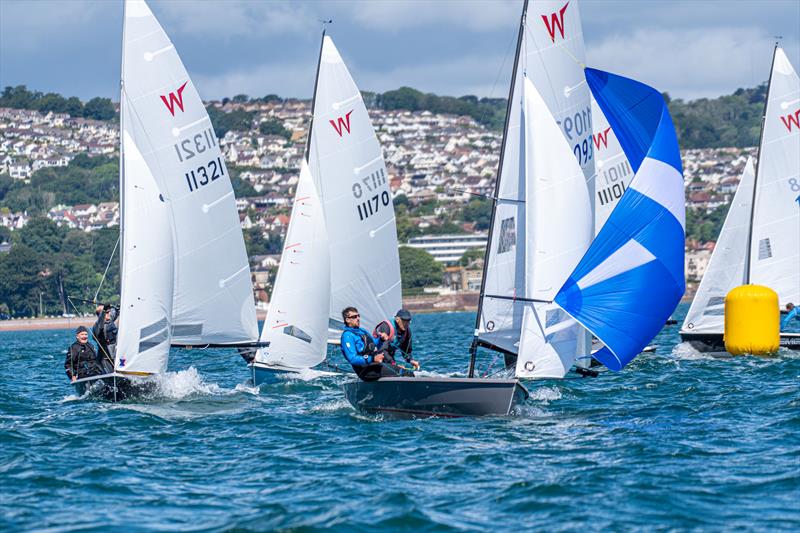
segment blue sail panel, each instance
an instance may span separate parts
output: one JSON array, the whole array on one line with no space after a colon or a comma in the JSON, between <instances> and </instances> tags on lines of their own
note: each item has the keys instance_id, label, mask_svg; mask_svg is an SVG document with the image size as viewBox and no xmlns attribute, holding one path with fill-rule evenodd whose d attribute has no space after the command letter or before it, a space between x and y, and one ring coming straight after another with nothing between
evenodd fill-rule
<instances>
[{"instance_id":1,"label":"blue sail panel","mask_svg":"<svg viewBox=\"0 0 800 533\"><path fill-rule=\"evenodd\" d=\"M618 137L627 157L636 170L634 179L594 241L555 299L560 306L600 339L606 346L594 356L611 370L620 370L637 355L659 332L679 301L685 289L684 274L684 190L679 148L673 125L663 98L657 91L636 81L593 69L587 69L587 82Z\"/></svg>"}]
</instances>

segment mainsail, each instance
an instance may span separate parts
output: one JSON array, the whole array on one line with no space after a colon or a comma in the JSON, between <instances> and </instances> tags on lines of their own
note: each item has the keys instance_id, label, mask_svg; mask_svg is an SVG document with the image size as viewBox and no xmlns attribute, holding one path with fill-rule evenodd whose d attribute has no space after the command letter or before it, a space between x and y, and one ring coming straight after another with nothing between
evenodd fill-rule
<instances>
[{"instance_id":1,"label":"mainsail","mask_svg":"<svg viewBox=\"0 0 800 533\"><path fill-rule=\"evenodd\" d=\"M529 270L526 266L528 239L526 220L527 187L521 138L523 81L527 76L558 125L571 153L582 169L586 180L590 180L594 173L590 98L583 71L585 52L577 1L551 1L547 0L524 4L510 93L508 111L496 188L495 200L473 348L480 345L514 355L518 353L526 305L520 298L527 291ZM580 351L588 353L588 340L585 335Z\"/></svg>"},{"instance_id":2,"label":"mainsail","mask_svg":"<svg viewBox=\"0 0 800 533\"><path fill-rule=\"evenodd\" d=\"M526 77L523 86L523 102L521 163L526 185L525 232L527 236L525 261L526 275L525 293L519 296L540 302L524 302L522 331L516 366L516 377L541 377L561 378L569 371L582 347L581 340L583 328L552 301L556 294L587 249L592 239L592 218L585 177L565 139L559 133L559 127L533 84Z\"/></svg>"},{"instance_id":3,"label":"mainsail","mask_svg":"<svg viewBox=\"0 0 800 533\"><path fill-rule=\"evenodd\" d=\"M682 326L682 331L705 333L724 333L724 305L725 297L730 290L745 283L745 259L747 255L747 247L755 177L754 163L752 158L748 158L744 171L705 273Z\"/></svg>"},{"instance_id":4,"label":"mainsail","mask_svg":"<svg viewBox=\"0 0 800 533\"><path fill-rule=\"evenodd\" d=\"M800 302L800 80L781 47L775 47L757 168L750 254L747 282L764 285L777 291L780 305Z\"/></svg>"},{"instance_id":5,"label":"mainsail","mask_svg":"<svg viewBox=\"0 0 800 533\"><path fill-rule=\"evenodd\" d=\"M254 361L270 365L294 368L310 368L325 360L327 346L328 312L330 304L330 269L328 244L321 204L307 163L303 161L289 225L284 243L284 249L260 340L270 342L269 347L258 351Z\"/></svg>"},{"instance_id":6,"label":"mainsail","mask_svg":"<svg viewBox=\"0 0 800 533\"><path fill-rule=\"evenodd\" d=\"M172 342L178 344L227 344L256 341L258 332L249 266L228 171L207 112L173 45L143 0L128 0L125 19L124 42L124 90L148 143L145 157L151 172L162 178L162 192L171 214L175 265L172 310ZM167 225L157 231L170 232Z\"/></svg>"},{"instance_id":7,"label":"mainsail","mask_svg":"<svg viewBox=\"0 0 800 533\"><path fill-rule=\"evenodd\" d=\"M632 180L634 174L621 146L608 121L593 96L591 100L592 113L594 158L596 173L590 183L590 189L593 200L595 219L595 235L599 232Z\"/></svg>"},{"instance_id":8,"label":"mainsail","mask_svg":"<svg viewBox=\"0 0 800 533\"><path fill-rule=\"evenodd\" d=\"M685 289L684 271L685 205L681 159L675 130L664 99L658 91L637 81L594 69L586 69L586 78L593 94L617 136L635 174L631 184L580 262L554 300L606 345L593 356L610 369L618 371L634 358L661 329L679 301Z\"/></svg>"},{"instance_id":9,"label":"mainsail","mask_svg":"<svg viewBox=\"0 0 800 533\"><path fill-rule=\"evenodd\" d=\"M394 211L388 175L380 146L362 98L331 38L324 36L315 96L313 121L308 162L322 203L330 247L331 291L329 314L332 321L341 322L341 309L354 305L360 311L362 323L368 328L393 315L401 305L401 282Z\"/></svg>"}]
</instances>

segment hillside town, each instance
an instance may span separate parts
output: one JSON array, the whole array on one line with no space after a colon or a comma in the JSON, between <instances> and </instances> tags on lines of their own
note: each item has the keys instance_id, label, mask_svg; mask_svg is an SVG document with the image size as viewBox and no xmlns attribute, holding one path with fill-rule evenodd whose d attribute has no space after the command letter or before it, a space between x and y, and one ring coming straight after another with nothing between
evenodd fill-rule
<instances>
[{"instance_id":1,"label":"hillside town","mask_svg":"<svg viewBox=\"0 0 800 533\"><path fill-rule=\"evenodd\" d=\"M459 252L485 247L486 233L475 228L474 221L447 219L471 200L492 195L501 146L501 133L482 126L471 117L373 108L371 114L386 160L395 202L404 195L410 221L424 233L438 234L438 243L408 238L403 243L426 250L447 267L441 291L475 291L480 265L457 266L460 255L435 253L444 238L463 242L465 236L474 236ZM246 112L254 118L248 131L229 130L220 140L228 166L253 189L236 200L243 229L259 228L264 235L285 233L310 117L310 101L293 99L249 100L237 102L227 101L208 103L222 113ZM29 182L34 173L46 167L66 167L77 154L116 156L118 149L118 127L116 123L20 109L0 108L0 172L19 182ZM683 152L686 185L687 209L708 213L729 203L738 185L739 177L749 156L756 156L755 148L690 149ZM88 232L120 224L118 203L111 198L95 205L52 205L45 215L59 225ZM701 279L715 242L687 239L686 272L689 282ZM267 272L276 268L280 255L252 257L256 285L266 290ZM0 224L14 231L24 226L32 214L0 207ZM285 134L264 134L261 125L268 122L281 124ZM441 235L442 231L428 231L441 226L446 219L457 224L453 235ZM415 209L424 205L431 209Z\"/></svg>"}]
</instances>

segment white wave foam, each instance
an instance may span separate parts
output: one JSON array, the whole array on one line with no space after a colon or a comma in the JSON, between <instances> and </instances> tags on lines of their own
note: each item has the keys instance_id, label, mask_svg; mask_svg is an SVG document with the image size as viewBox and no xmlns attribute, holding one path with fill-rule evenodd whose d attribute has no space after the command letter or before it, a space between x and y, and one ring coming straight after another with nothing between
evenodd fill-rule
<instances>
[{"instance_id":1,"label":"white wave foam","mask_svg":"<svg viewBox=\"0 0 800 533\"><path fill-rule=\"evenodd\" d=\"M217 395L224 392L217 384L211 383L206 383L194 367L176 372L168 372L158 378L159 395L169 399L181 399L196 394Z\"/></svg>"},{"instance_id":2,"label":"white wave foam","mask_svg":"<svg viewBox=\"0 0 800 533\"><path fill-rule=\"evenodd\" d=\"M322 403L315 405L309 409L309 412L332 412L341 410L345 409L350 410L350 404L346 399L340 398L338 399Z\"/></svg>"},{"instance_id":3,"label":"white wave foam","mask_svg":"<svg viewBox=\"0 0 800 533\"><path fill-rule=\"evenodd\" d=\"M733 357L726 352L700 352L689 343L683 342L675 345L672 350L671 354L674 359L681 360L709 360Z\"/></svg>"},{"instance_id":4,"label":"white wave foam","mask_svg":"<svg viewBox=\"0 0 800 533\"><path fill-rule=\"evenodd\" d=\"M278 374L279 379L290 380L311 381L323 377L333 377L341 374L338 373L307 368L295 371Z\"/></svg>"},{"instance_id":5,"label":"white wave foam","mask_svg":"<svg viewBox=\"0 0 800 533\"><path fill-rule=\"evenodd\" d=\"M562 394L559 388L555 386L546 386L540 387L530 391L530 400L540 402L545 405L549 404L552 401L558 400L562 398Z\"/></svg>"}]
</instances>

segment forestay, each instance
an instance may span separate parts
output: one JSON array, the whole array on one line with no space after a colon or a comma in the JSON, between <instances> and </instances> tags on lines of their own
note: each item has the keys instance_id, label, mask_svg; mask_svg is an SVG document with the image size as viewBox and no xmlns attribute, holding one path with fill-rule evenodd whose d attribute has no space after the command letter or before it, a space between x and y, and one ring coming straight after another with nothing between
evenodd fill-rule
<instances>
[{"instance_id":1,"label":"forestay","mask_svg":"<svg viewBox=\"0 0 800 533\"><path fill-rule=\"evenodd\" d=\"M151 170L164 178L164 196L171 212L174 239L175 273L172 313L173 343L191 344L252 342L259 337L249 268L231 182L209 116L174 47L144 1L130 0L127 5L125 24L125 86L128 97L135 102L134 110L148 140L149 152L145 154ZM170 232L170 227L164 225L157 231Z\"/></svg>"},{"instance_id":2,"label":"forestay","mask_svg":"<svg viewBox=\"0 0 800 533\"><path fill-rule=\"evenodd\" d=\"M526 178L526 214L525 221L527 240L525 263L527 272L525 298L552 302L558 290L586 251L593 237L591 212L585 177L565 139L559 133L559 127L533 84L526 78L523 85L524 98L521 139L522 168ZM561 378L568 372L583 348L582 340L584 328L554 303L525 302L522 332L516 367L516 377Z\"/></svg>"},{"instance_id":3,"label":"forestay","mask_svg":"<svg viewBox=\"0 0 800 533\"><path fill-rule=\"evenodd\" d=\"M526 208L523 200L527 197L524 171L521 166L521 131L520 126L523 78L526 73L559 126L574 156L579 163L587 180L593 176L591 110L588 90L583 73L585 52L577 0L565 1L535 1L524 7L521 40L513 79L501 167L498 174L497 194L484 274L483 294L476 333L479 343L517 354L525 305L515 298L524 293L527 285L525 263L527 237L525 228Z\"/></svg>"},{"instance_id":4,"label":"forestay","mask_svg":"<svg viewBox=\"0 0 800 533\"><path fill-rule=\"evenodd\" d=\"M724 333L724 304L727 293L734 288L745 283L745 266L755 175L753 158L748 158L740 182L706 270L682 327L682 331L702 333Z\"/></svg>"},{"instance_id":5,"label":"forestay","mask_svg":"<svg viewBox=\"0 0 800 533\"><path fill-rule=\"evenodd\" d=\"M610 369L618 371L634 358L661 329L684 293L684 249L685 201L680 153L674 128L664 99L658 91L639 82L594 69L586 69L586 77L593 94L619 140L635 174L630 186L574 271L557 295L555 301L606 345L593 356Z\"/></svg>"},{"instance_id":6,"label":"forestay","mask_svg":"<svg viewBox=\"0 0 800 533\"><path fill-rule=\"evenodd\" d=\"M261 334L261 341L269 341L269 347L257 351L256 362L291 368L310 368L323 361L326 355L327 343L328 311L330 304L330 267L328 243L321 204L308 166L304 159L302 164L291 216L284 243L284 250L276 277L270 305Z\"/></svg>"},{"instance_id":7,"label":"forestay","mask_svg":"<svg viewBox=\"0 0 800 533\"><path fill-rule=\"evenodd\" d=\"M764 285L776 291L781 305L800 302L800 79L781 48L776 48L773 64L757 169L755 199L750 257L750 271L749 282Z\"/></svg>"},{"instance_id":8,"label":"forestay","mask_svg":"<svg viewBox=\"0 0 800 533\"><path fill-rule=\"evenodd\" d=\"M358 307L362 323L369 328L394 314L401 305L401 283L395 220L388 175L381 150L361 95L331 39L327 35L323 40L315 101L309 165L322 201L330 249L331 285L330 318L336 322L341 323L341 310L348 306Z\"/></svg>"}]
</instances>

